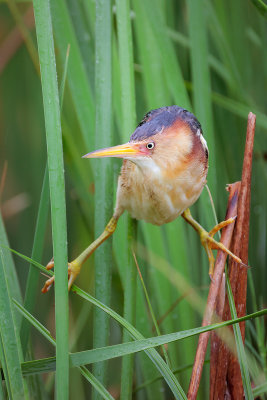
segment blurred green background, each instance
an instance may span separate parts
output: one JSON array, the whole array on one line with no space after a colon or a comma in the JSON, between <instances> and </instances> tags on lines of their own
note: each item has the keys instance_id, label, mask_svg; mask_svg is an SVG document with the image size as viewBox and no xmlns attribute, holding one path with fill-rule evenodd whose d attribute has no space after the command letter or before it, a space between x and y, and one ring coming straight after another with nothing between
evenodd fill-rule
<instances>
[{"instance_id":1,"label":"blurred green background","mask_svg":"<svg viewBox=\"0 0 267 400\"><path fill-rule=\"evenodd\" d=\"M248 313L266 307L267 293L266 289L267 163L267 37L266 11L257 7L258 1L192 0L132 0L130 4L129 20L132 28L133 48L134 93L136 108L136 125L150 109L175 104L187 108L198 116L211 153L208 180L219 221L225 217L227 198L225 186L240 179L241 175L248 112L252 110L257 116L252 183L249 262ZM62 113L62 127L65 171L67 215L68 255L70 261L94 239L95 206L104 207L105 198L96 198L95 176L101 179L101 165L80 157L93 150L98 142L117 144L125 142L132 132L124 130L123 102L121 80L123 65L119 57L117 12L119 2L112 3L111 35L112 41L112 89L106 94L112 98L111 132L95 132L95 120L97 103L95 43L95 2L91 0L61 0L51 4L59 87L62 82L68 44L70 44ZM2 215L11 247L26 255L31 256L37 215L47 157L42 93L38 65L38 53L31 2L10 1L0 3L0 194ZM160 228L138 223L138 241L157 257L159 263L167 262L184 277L205 301L209 284L208 263L197 236L182 220L178 220ZM201 326L201 316L187 300L187 293L174 285L171 278L162 275L141 249L138 253L138 260L156 318L168 315L159 326L162 334ZM125 270L127 266L127 216L123 216L113 237L112 258L111 308L123 315L123 300L127 293L125 289ZM70 351L79 351L92 348L93 307L71 294L70 299ZM41 275L34 295L36 307L32 313L55 335L54 312L54 288L46 295L40 294L44 279ZM193 363L196 344L195 338L168 345L168 352L173 370ZM259 360L261 366L266 372L266 341L264 321L256 325L248 324L248 348ZM154 335L152 320L145 301L142 286L137 278L136 318L135 327L147 337ZM157 375L150 361L142 354L135 357L133 389ZM200 200L192 208L192 213L208 230L215 224L207 192L205 188ZM71 370L70 398L89 398L92 389L75 370ZM120 391L120 358L108 363L106 387L118 398ZM172 398L166 387L161 380L136 392L136 398ZM94 295L94 256L85 265L77 281L77 285ZM39 334L32 331L32 346L35 359L54 355L54 348ZM44 265L52 258L51 223L49 217L43 240L44 247L41 261ZM29 267L27 263L16 256L15 261L21 290L24 297ZM121 161L113 159L109 166L108 181L113 182L114 197ZM121 328L111 320L109 331L109 344L121 343ZM43 396L52 396L54 377L46 373L42 378L45 385ZM200 398L207 398L208 365L200 387ZM186 392L190 373L189 369L176 375ZM105 116L106 109L100 109L96 115ZM112 207L108 206L107 214L112 215ZM256 294L256 302L252 295L253 289Z\"/></svg>"}]
</instances>

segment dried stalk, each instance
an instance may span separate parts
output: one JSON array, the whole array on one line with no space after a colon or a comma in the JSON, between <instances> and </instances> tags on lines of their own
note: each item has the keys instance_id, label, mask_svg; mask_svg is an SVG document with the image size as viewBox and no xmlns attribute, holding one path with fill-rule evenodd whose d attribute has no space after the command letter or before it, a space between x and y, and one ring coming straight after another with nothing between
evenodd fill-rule
<instances>
[{"instance_id":1,"label":"dried stalk","mask_svg":"<svg viewBox=\"0 0 267 400\"><path fill-rule=\"evenodd\" d=\"M248 118L246 142L245 149L240 193L238 203L237 221L234 232L233 243L231 250L246 263L248 262L249 222L250 210L250 199L251 177L253 149L255 131L256 117L253 113L249 113ZM242 398L244 394L240 369L238 361L229 351L226 346L220 339L216 339L220 343L216 345L217 351L216 363L212 364L211 368L216 377L211 380L210 394L211 393L210 399L225 399L226 394L231 398L237 399ZM230 260L229 265L229 276L235 302L238 317L245 315L246 307L247 275L247 269ZM230 319L231 315L228 301L226 298L223 316L224 321ZM240 324L242 336L244 342L245 330L245 323Z\"/></svg>"},{"instance_id":2,"label":"dried stalk","mask_svg":"<svg viewBox=\"0 0 267 400\"><path fill-rule=\"evenodd\" d=\"M211 281L207 304L203 319L202 326L206 326L212 322L212 318L216 307L216 303L220 289L225 264L227 256L224 252L218 251L215 264L215 268L212 281ZM210 331L200 335L194 364L188 392L188 399L192 400L196 399L203 367L208 342L210 335ZM237 182L228 186L229 195L227 212L225 220L226 219L237 216L237 205L240 186L240 182ZM222 232L221 242L227 247L229 248L234 228L234 223L224 228Z\"/></svg>"},{"instance_id":3,"label":"dried stalk","mask_svg":"<svg viewBox=\"0 0 267 400\"><path fill-rule=\"evenodd\" d=\"M218 359L218 349L220 345L220 339L217 333L213 331L211 334L210 357L210 399L213 399L214 386L216 377L216 366L215 368L213 367L217 365ZM222 321L225 302L225 274L223 274L223 276L216 305L216 314Z\"/></svg>"}]
</instances>

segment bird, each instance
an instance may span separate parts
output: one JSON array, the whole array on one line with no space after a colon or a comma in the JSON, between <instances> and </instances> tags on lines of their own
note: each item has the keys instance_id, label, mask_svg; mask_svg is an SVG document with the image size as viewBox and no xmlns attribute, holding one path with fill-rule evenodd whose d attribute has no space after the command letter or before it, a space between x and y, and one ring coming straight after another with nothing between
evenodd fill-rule
<instances>
[{"instance_id":1,"label":"bird","mask_svg":"<svg viewBox=\"0 0 267 400\"><path fill-rule=\"evenodd\" d=\"M209 151L200 123L192 113L181 107L174 105L159 108L149 111L140 122L127 143L115 146L93 151L83 156L83 158L92 158L115 157L123 159L121 170L118 180L115 209L112 217L106 226L102 234L74 260L68 264L68 288L70 288L80 272L82 265L97 248L114 233L119 219L124 211L128 211L132 218L160 226L170 222L181 216L199 233L201 243L206 250L209 262L209 273L212 280L214 265L214 257L212 250L222 250L232 257L236 262L243 264L241 260L222 244L214 239L214 234L224 227L234 222L235 218L230 218L218 224L208 233L192 216L189 208L198 200L207 181ZM45 282L42 292L46 293L54 282L54 275ZM45 266L49 270L54 267L53 259Z\"/></svg>"}]
</instances>

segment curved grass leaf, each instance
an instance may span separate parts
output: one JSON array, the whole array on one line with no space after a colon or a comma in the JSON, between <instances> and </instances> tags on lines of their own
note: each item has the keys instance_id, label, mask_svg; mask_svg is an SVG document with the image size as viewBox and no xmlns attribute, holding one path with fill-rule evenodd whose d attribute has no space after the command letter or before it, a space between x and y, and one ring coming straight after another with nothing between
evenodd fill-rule
<instances>
[{"instance_id":1,"label":"curved grass leaf","mask_svg":"<svg viewBox=\"0 0 267 400\"><path fill-rule=\"evenodd\" d=\"M205 332L218 329L239 323L243 321L255 318L258 318L267 314L267 309L265 309L242 317L219 323L213 324L203 327L196 328L185 331L144 339L138 339L133 342L124 343L99 349L95 349L74 353L70 353L70 367L77 367L90 364L102 360L106 360L146 350L163 345L164 344L198 335ZM55 370L55 357L51 357L38 360L24 362L22 365L22 370L24 375L47 372ZM34 326L42 333L40 328L41 324L38 323ZM123 319L118 314L116 320ZM111 310L111 314L116 313Z\"/></svg>"},{"instance_id":2,"label":"curved grass leaf","mask_svg":"<svg viewBox=\"0 0 267 400\"><path fill-rule=\"evenodd\" d=\"M86 367L80 367L79 369L81 373L91 384L95 389L101 396L103 399L108 400L113 400L114 398L95 377Z\"/></svg>"},{"instance_id":3,"label":"curved grass leaf","mask_svg":"<svg viewBox=\"0 0 267 400\"><path fill-rule=\"evenodd\" d=\"M13 300L15 306L18 310L36 329L54 346L56 346L56 342L55 340L47 329L35 318L21 305L14 299ZM78 368L81 373L94 387L103 398L108 399L113 399L113 398L107 391L101 383L89 372L87 368L86 368L82 366Z\"/></svg>"},{"instance_id":4,"label":"curved grass leaf","mask_svg":"<svg viewBox=\"0 0 267 400\"><path fill-rule=\"evenodd\" d=\"M146 352L149 357L156 366L168 384L170 388L177 397L186 399L185 393L183 391L177 380L169 368L165 363L157 351L153 349L146 350ZM114 311L84 291L80 289L75 285L70 289L81 297L93 304L116 320L118 322L130 333L133 338L138 339L143 339L143 336L130 324L122 317ZM16 254L27 261L30 262L37 267L48 276L52 276L54 272L48 271L39 263L20 253L14 250L10 249L14 254ZM51 359L53 364L56 360Z\"/></svg>"},{"instance_id":5,"label":"curved grass leaf","mask_svg":"<svg viewBox=\"0 0 267 400\"><path fill-rule=\"evenodd\" d=\"M183 391L180 385L175 377L172 372L155 349L149 349L145 352L151 360L155 365L163 376L170 388L174 395L178 398L186 399L185 393ZM91 296L87 293L75 286L71 289L81 297L93 304L108 314L123 326L130 334L133 338L138 339L143 339L142 334L137 331L132 325L118 314L108 307Z\"/></svg>"},{"instance_id":6,"label":"curved grass leaf","mask_svg":"<svg viewBox=\"0 0 267 400\"><path fill-rule=\"evenodd\" d=\"M48 329L46 328L35 318L33 316L29 311L14 299L13 298L13 302L18 310L24 317L24 318L32 324L49 342L55 346L56 345L56 341L55 340L52 336Z\"/></svg>"},{"instance_id":7,"label":"curved grass leaf","mask_svg":"<svg viewBox=\"0 0 267 400\"><path fill-rule=\"evenodd\" d=\"M135 393L144 388L154 383L159 380L162 380L162 376L158 376L153 379L148 381L146 381L140 385L136 387L135 388L134 393ZM191 370L193 366L193 364L186 364L188 365L184 365L174 370L173 371L174 374L177 374L183 372L187 370ZM210 360L205 360L203 365L211 363L210 362Z\"/></svg>"},{"instance_id":8,"label":"curved grass leaf","mask_svg":"<svg viewBox=\"0 0 267 400\"><path fill-rule=\"evenodd\" d=\"M251 0L251 1L262 15L266 18L267 18L267 6L264 2L263 0Z\"/></svg>"},{"instance_id":9,"label":"curved grass leaf","mask_svg":"<svg viewBox=\"0 0 267 400\"><path fill-rule=\"evenodd\" d=\"M130 348L133 352L145 350L147 354L154 363L174 393L176 392L178 383L175 377L173 382L173 375L156 350L150 348L180 339L193 336L211 330L220 328L249 319L258 317L267 314L267 309L256 312L240 318L208 326L161 336L154 338L146 339L130 324L122 317L114 311L94 298L90 295L77 287L78 286L73 285L72 290L75 293L108 314L128 330L128 331L136 341L109 347L105 349L96 349L85 352L70 354L70 360L71 366L78 366L83 356L87 357L84 363L89 363L88 356L93 357L92 362L99 360L101 355L101 360L106 359L101 353L106 351L112 353L112 357L117 357L131 353ZM52 358L23 363L23 373L29 374L47 372L53 370L55 367L55 358ZM13 252L22 258L31 263L50 276L54 275L51 271L47 271L40 263L36 262L14 250L10 249ZM78 354L78 365L77 364L76 354ZM111 358L110 354L107 359Z\"/></svg>"}]
</instances>

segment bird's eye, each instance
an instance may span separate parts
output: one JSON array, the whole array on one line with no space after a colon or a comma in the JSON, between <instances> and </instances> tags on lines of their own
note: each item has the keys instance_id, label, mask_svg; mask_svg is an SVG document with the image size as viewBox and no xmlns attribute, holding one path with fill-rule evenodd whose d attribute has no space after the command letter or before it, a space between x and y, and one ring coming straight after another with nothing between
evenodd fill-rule
<instances>
[{"instance_id":1,"label":"bird's eye","mask_svg":"<svg viewBox=\"0 0 267 400\"><path fill-rule=\"evenodd\" d=\"M152 149L153 149L155 145L154 142L151 142L146 145L147 149L151 150Z\"/></svg>"}]
</instances>

